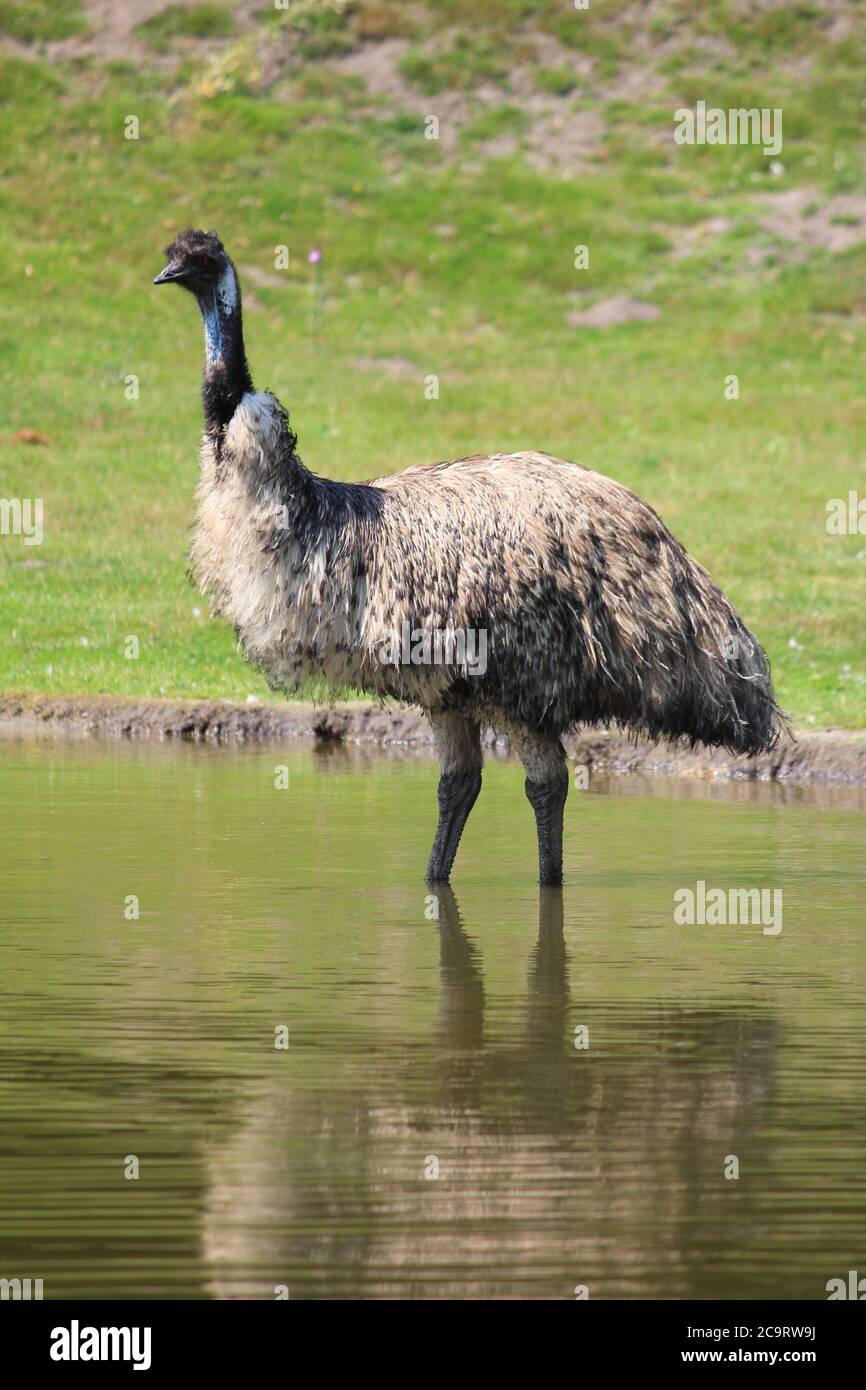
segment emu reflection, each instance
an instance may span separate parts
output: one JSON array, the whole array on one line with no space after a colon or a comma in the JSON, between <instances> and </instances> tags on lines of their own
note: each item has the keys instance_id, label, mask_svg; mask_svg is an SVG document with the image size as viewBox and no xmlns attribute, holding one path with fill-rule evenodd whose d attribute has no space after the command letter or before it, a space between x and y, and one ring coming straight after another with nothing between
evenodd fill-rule
<instances>
[{"instance_id":1,"label":"emu reflection","mask_svg":"<svg viewBox=\"0 0 866 1390\"><path fill-rule=\"evenodd\" d=\"M516 1010L486 997L481 954L466 930L454 891L437 886L440 1001L432 1032L390 1050L341 1059L345 1072L320 1092L269 1080L248 1106L235 1137L209 1154L210 1187L203 1235L216 1296L273 1297L261 1280L240 1279L237 1269L266 1270L299 1297L504 1297L527 1288L549 1297L569 1297L562 1270L593 1286L593 1296L715 1296L712 1271L704 1269L703 1249L710 1228L717 1247L734 1249L754 1224L754 1187L724 1182L723 1159L741 1153L752 1169L767 1167L765 1130L780 1031L774 1019L732 1008L693 1010L671 1001L596 1005L589 990L572 1002L561 889L546 889L538 897L538 937L528 954L525 994ZM574 1026L589 1025L589 1049L575 1048ZM425 1181L425 1163L435 1157L439 1181Z\"/></svg>"}]
</instances>

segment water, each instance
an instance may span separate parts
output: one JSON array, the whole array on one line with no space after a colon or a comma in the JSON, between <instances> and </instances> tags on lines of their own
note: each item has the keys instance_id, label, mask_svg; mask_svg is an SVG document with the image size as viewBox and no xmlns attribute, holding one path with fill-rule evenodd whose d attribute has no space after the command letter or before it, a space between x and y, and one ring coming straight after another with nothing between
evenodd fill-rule
<instances>
[{"instance_id":1,"label":"water","mask_svg":"<svg viewBox=\"0 0 866 1390\"><path fill-rule=\"evenodd\" d=\"M455 870L455 897L439 893L439 922L421 876L433 830L436 770L425 760L333 748L326 751L6 742L0 748L4 865L0 930L0 1277L43 1277L46 1297L270 1297L284 1284L293 1298L570 1297L583 1284L593 1298L824 1298L827 1279L866 1269L865 802L862 793L597 778L567 803L565 892L538 894L532 820L516 765L491 764ZM783 929L674 925L673 892L702 878L710 885L783 889ZM289 789L275 788L276 766L288 767ZM123 1176L134 1154L140 1177Z\"/></svg>"}]
</instances>

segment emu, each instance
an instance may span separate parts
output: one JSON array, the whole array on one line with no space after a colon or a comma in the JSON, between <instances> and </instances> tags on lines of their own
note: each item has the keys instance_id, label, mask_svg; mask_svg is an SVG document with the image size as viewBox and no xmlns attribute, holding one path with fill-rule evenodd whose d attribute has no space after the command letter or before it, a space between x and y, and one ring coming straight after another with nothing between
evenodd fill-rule
<instances>
[{"instance_id":1,"label":"emu","mask_svg":"<svg viewBox=\"0 0 866 1390\"><path fill-rule=\"evenodd\" d=\"M786 724L774 698L766 655L704 569L690 557L652 509L624 486L583 466L535 451L462 457L351 485L317 477L302 464L286 410L273 394L254 391L244 347L240 288L234 266L216 233L187 229L166 250L167 264L153 284L176 283L195 295L205 327L204 422L191 574L217 614L233 623L244 655L263 670L274 690L297 691L311 675L323 676L332 689L352 687L420 706L431 720L439 763L439 818L427 871L428 882L448 881L463 829L481 788L483 727L506 734L526 769L525 791L536 818L541 885L561 885L563 815L569 780L561 735L579 724L612 725L640 734L752 754L772 748ZM485 661L470 660L468 642L440 641L434 655L429 638L431 634L485 634ZM403 634L421 635L421 660L406 660Z\"/></svg>"}]
</instances>

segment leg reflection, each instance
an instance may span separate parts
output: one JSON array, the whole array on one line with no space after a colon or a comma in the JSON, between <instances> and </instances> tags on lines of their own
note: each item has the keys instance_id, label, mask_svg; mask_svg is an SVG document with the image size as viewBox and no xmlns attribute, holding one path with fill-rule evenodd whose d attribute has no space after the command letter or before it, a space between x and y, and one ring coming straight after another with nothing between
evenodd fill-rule
<instances>
[{"instance_id":1,"label":"leg reflection","mask_svg":"<svg viewBox=\"0 0 866 1390\"><path fill-rule=\"evenodd\" d=\"M456 896L447 884L438 884L435 893L439 907L438 927L440 938L440 975L442 986L440 1013L440 1036L451 1047L479 1050L483 1047L484 1019L484 987L478 951L465 933Z\"/></svg>"}]
</instances>

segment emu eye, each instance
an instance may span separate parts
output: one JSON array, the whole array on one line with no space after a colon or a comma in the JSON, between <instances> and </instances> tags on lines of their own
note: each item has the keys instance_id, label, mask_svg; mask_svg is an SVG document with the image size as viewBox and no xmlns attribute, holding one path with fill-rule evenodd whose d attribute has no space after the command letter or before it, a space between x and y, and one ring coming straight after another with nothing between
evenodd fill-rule
<instances>
[{"instance_id":1,"label":"emu eye","mask_svg":"<svg viewBox=\"0 0 866 1390\"><path fill-rule=\"evenodd\" d=\"M212 259L208 253L202 252L198 252L195 257L196 262L199 266L203 267L210 266Z\"/></svg>"}]
</instances>

